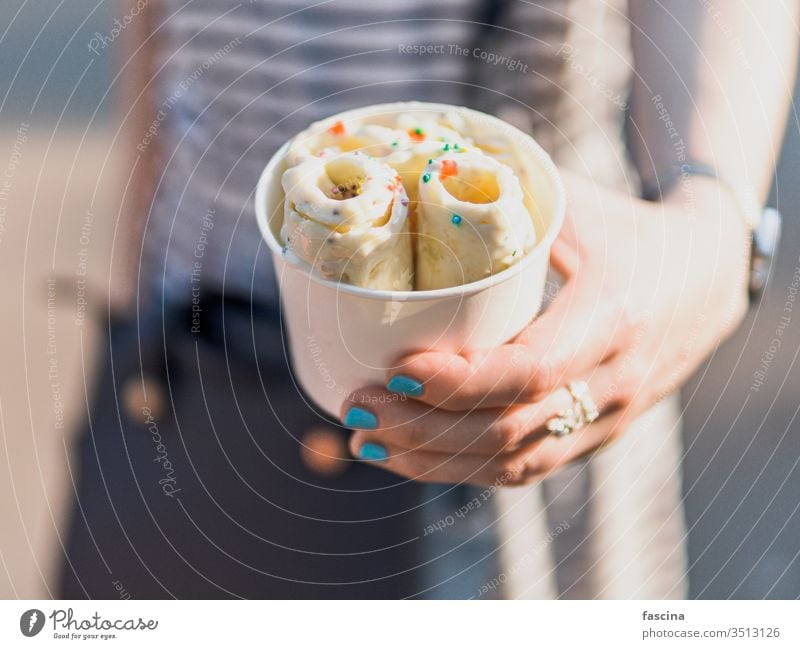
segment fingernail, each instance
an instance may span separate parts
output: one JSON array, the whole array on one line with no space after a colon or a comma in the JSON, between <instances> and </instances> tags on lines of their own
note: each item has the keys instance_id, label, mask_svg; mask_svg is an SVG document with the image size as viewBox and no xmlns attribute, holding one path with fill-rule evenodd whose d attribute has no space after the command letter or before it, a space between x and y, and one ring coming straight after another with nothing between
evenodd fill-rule
<instances>
[{"instance_id":1,"label":"fingernail","mask_svg":"<svg viewBox=\"0 0 800 649\"><path fill-rule=\"evenodd\" d=\"M351 407L348 411L343 421L343 422L346 427L359 429L372 430L377 428L378 422L376 416L369 411L358 407Z\"/></svg>"},{"instance_id":2,"label":"fingernail","mask_svg":"<svg viewBox=\"0 0 800 649\"><path fill-rule=\"evenodd\" d=\"M415 379L404 375L396 375L391 378L387 384L387 389L391 392L413 396L421 396L423 392L423 385Z\"/></svg>"},{"instance_id":3,"label":"fingernail","mask_svg":"<svg viewBox=\"0 0 800 649\"><path fill-rule=\"evenodd\" d=\"M382 445L374 443L366 443L360 447L358 454L359 459L369 461L382 461L386 459L388 455L386 450Z\"/></svg>"}]
</instances>

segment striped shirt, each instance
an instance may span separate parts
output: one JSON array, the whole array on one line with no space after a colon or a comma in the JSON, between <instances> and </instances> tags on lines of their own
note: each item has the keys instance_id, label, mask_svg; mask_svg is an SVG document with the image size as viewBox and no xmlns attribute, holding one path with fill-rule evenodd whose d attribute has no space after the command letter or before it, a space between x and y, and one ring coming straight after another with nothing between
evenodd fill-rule
<instances>
[{"instance_id":1,"label":"striped shirt","mask_svg":"<svg viewBox=\"0 0 800 649\"><path fill-rule=\"evenodd\" d=\"M492 112L533 133L557 159L560 146L567 159L584 138L596 138L603 151L597 156L599 173L608 168L616 138L608 138L608 126L617 130L621 114L605 97L609 90L623 94L629 75L622 55L628 42L611 3L587 0L495 1L494 28L482 27L492 3L482 0L407 0L397 3L357 0L325 0L314 3L297 0L166 0L159 4L159 69L154 122L149 134L139 145L143 152L157 136L162 172L145 233L146 275L157 290L185 300L201 286L265 300L276 299L275 285L267 249L262 245L253 214L253 191L262 167L284 141L313 121L349 108L374 103L414 99L467 105ZM586 78L575 61L586 60L593 79ZM598 47L614 52L615 62L609 54L598 57ZM588 107L594 124L583 117ZM569 104L576 96L581 105Z\"/></svg>"}]
</instances>

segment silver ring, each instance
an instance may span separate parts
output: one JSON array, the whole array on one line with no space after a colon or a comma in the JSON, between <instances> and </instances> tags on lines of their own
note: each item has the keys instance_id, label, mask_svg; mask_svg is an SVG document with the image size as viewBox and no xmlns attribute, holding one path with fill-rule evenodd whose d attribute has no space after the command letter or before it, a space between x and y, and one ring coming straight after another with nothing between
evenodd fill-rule
<instances>
[{"instance_id":1,"label":"silver ring","mask_svg":"<svg viewBox=\"0 0 800 649\"><path fill-rule=\"evenodd\" d=\"M566 388L572 399L572 406L552 417L546 421L545 426L550 433L558 437L563 437L581 429L598 418L599 414L598 407L589 393L588 384L584 381L572 381L567 384Z\"/></svg>"}]
</instances>

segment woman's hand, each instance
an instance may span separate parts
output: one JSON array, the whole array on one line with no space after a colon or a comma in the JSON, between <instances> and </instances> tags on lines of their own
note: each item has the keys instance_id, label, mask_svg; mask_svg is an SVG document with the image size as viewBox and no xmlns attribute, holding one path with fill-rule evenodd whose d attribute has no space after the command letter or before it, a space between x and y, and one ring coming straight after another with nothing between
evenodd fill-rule
<instances>
[{"instance_id":1,"label":"woman's hand","mask_svg":"<svg viewBox=\"0 0 800 649\"><path fill-rule=\"evenodd\" d=\"M736 326L745 312L748 245L747 230L734 199L713 179L696 179L676 189L664 203L654 204L611 191L571 174L563 173L569 198L567 220L552 250L551 264L566 280L551 307L512 342L493 349L456 355L436 352L415 353L402 359L387 380L388 390L367 388L352 394L342 407L344 425L357 429L350 442L353 454L416 481L479 484L522 484L536 480L616 439L638 415L679 386ZM564 386L571 380L584 380L601 413L596 421L566 437L555 437L544 428L547 420L572 405L572 398Z\"/></svg>"}]
</instances>

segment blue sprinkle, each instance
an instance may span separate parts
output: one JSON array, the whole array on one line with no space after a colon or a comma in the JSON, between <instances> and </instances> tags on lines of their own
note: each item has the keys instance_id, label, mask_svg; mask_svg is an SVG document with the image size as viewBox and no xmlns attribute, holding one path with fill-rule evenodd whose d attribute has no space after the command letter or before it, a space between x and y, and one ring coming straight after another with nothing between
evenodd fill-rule
<instances>
[{"instance_id":1,"label":"blue sprinkle","mask_svg":"<svg viewBox=\"0 0 800 649\"><path fill-rule=\"evenodd\" d=\"M462 220L461 216L457 214L453 214L451 218L452 223L456 226L459 226Z\"/></svg>"}]
</instances>

